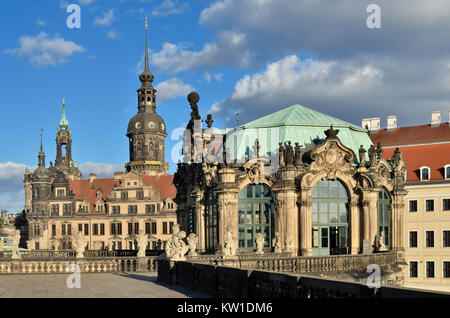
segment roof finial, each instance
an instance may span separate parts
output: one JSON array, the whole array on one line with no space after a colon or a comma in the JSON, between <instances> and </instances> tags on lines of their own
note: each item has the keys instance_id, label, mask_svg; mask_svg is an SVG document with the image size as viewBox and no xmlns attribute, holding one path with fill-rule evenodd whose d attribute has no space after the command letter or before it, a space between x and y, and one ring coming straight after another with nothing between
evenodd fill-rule
<instances>
[{"instance_id":1,"label":"roof finial","mask_svg":"<svg viewBox=\"0 0 450 318\"><path fill-rule=\"evenodd\" d=\"M146 18L146 39L145 56L145 68L144 73L145 71L149 72L148 54L148 38L147 33L148 29L147 16Z\"/></svg>"},{"instance_id":2,"label":"roof finial","mask_svg":"<svg viewBox=\"0 0 450 318\"><path fill-rule=\"evenodd\" d=\"M69 124L66 118L65 109L65 100L63 97L63 110L62 117L59 124L61 129L67 129Z\"/></svg>"},{"instance_id":3,"label":"roof finial","mask_svg":"<svg viewBox=\"0 0 450 318\"><path fill-rule=\"evenodd\" d=\"M145 29L147 32L148 28L147 17L146 15L145 22Z\"/></svg>"},{"instance_id":4,"label":"roof finial","mask_svg":"<svg viewBox=\"0 0 450 318\"><path fill-rule=\"evenodd\" d=\"M40 136L41 142L40 149L43 150L43 130L41 127L41 131Z\"/></svg>"}]
</instances>

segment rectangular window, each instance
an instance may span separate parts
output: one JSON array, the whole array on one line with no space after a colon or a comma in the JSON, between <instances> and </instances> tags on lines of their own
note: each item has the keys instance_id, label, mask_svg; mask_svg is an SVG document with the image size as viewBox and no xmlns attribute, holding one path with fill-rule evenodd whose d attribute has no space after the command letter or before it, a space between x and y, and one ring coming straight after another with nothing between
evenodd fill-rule
<instances>
[{"instance_id":1,"label":"rectangular window","mask_svg":"<svg viewBox=\"0 0 450 318\"><path fill-rule=\"evenodd\" d=\"M443 264L443 278L450 278L450 262L448 261L444 261Z\"/></svg>"},{"instance_id":2,"label":"rectangular window","mask_svg":"<svg viewBox=\"0 0 450 318\"><path fill-rule=\"evenodd\" d=\"M434 247L434 231L426 231L426 247Z\"/></svg>"},{"instance_id":3,"label":"rectangular window","mask_svg":"<svg viewBox=\"0 0 450 318\"><path fill-rule=\"evenodd\" d=\"M137 192L136 190L136 197L139 199L143 199L144 197L144 192L142 190L138 190Z\"/></svg>"},{"instance_id":4,"label":"rectangular window","mask_svg":"<svg viewBox=\"0 0 450 318\"><path fill-rule=\"evenodd\" d=\"M173 234L173 232L172 228L174 224L174 222L170 222L169 227L170 234Z\"/></svg>"},{"instance_id":5,"label":"rectangular window","mask_svg":"<svg viewBox=\"0 0 450 318\"><path fill-rule=\"evenodd\" d=\"M139 223L135 223L134 226L134 232L135 234L139 234Z\"/></svg>"},{"instance_id":6,"label":"rectangular window","mask_svg":"<svg viewBox=\"0 0 450 318\"><path fill-rule=\"evenodd\" d=\"M434 211L434 200L430 199L431 200L426 200L425 203L425 211L428 212Z\"/></svg>"},{"instance_id":7,"label":"rectangular window","mask_svg":"<svg viewBox=\"0 0 450 318\"><path fill-rule=\"evenodd\" d=\"M410 269L410 277L413 278L417 278L418 276L418 262L416 261L410 261L409 265Z\"/></svg>"},{"instance_id":8,"label":"rectangular window","mask_svg":"<svg viewBox=\"0 0 450 318\"><path fill-rule=\"evenodd\" d=\"M98 229L99 229L98 224L93 224L93 235L97 235L99 234Z\"/></svg>"},{"instance_id":9,"label":"rectangular window","mask_svg":"<svg viewBox=\"0 0 450 318\"><path fill-rule=\"evenodd\" d=\"M62 235L66 235L66 224L62 224L62 229L61 233Z\"/></svg>"},{"instance_id":10,"label":"rectangular window","mask_svg":"<svg viewBox=\"0 0 450 318\"><path fill-rule=\"evenodd\" d=\"M63 204L63 215L68 216L71 214L71 204Z\"/></svg>"},{"instance_id":11,"label":"rectangular window","mask_svg":"<svg viewBox=\"0 0 450 318\"><path fill-rule=\"evenodd\" d=\"M409 212L417 212L417 200L410 200L409 203Z\"/></svg>"},{"instance_id":12,"label":"rectangular window","mask_svg":"<svg viewBox=\"0 0 450 318\"><path fill-rule=\"evenodd\" d=\"M111 235L116 235L116 225L115 223L111 223Z\"/></svg>"},{"instance_id":13,"label":"rectangular window","mask_svg":"<svg viewBox=\"0 0 450 318\"><path fill-rule=\"evenodd\" d=\"M52 236L56 236L56 225L54 224L52 224Z\"/></svg>"},{"instance_id":14,"label":"rectangular window","mask_svg":"<svg viewBox=\"0 0 450 318\"><path fill-rule=\"evenodd\" d=\"M161 204L157 204L157 212L159 213L161 210Z\"/></svg>"},{"instance_id":15,"label":"rectangular window","mask_svg":"<svg viewBox=\"0 0 450 318\"><path fill-rule=\"evenodd\" d=\"M128 192L126 191L122 191L121 194L121 199L123 200L127 200L128 198Z\"/></svg>"},{"instance_id":16,"label":"rectangular window","mask_svg":"<svg viewBox=\"0 0 450 318\"><path fill-rule=\"evenodd\" d=\"M150 224L151 226L150 222L146 222L145 225L145 234L151 234L150 229Z\"/></svg>"},{"instance_id":17,"label":"rectangular window","mask_svg":"<svg viewBox=\"0 0 450 318\"><path fill-rule=\"evenodd\" d=\"M112 214L120 214L120 206L112 206Z\"/></svg>"},{"instance_id":18,"label":"rectangular window","mask_svg":"<svg viewBox=\"0 0 450 318\"><path fill-rule=\"evenodd\" d=\"M117 223L117 235L122 235L122 223Z\"/></svg>"},{"instance_id":19,"label":"rectangular window","mask_svg":"<svg viewBox=\"0 0 450 318\"><path fill-rule=\"evenodd\" d=\"M78 232L82 232L83 230L82 224L78 224Z\"/></svg>"},{"instance_id":20,"label":"rectangular window","mask_svg":"<svg viewBox=\"0 0 450 318\"><path fill-rule=\"evenodd\" d=\"M146 214L154 214L155 212L155 205L153 204L147 204L145 208L146 212Z\"/></svg>"},{"instance_id":21,"label":"rectangular window","mask_svg":"<svg viewBox=\"0 0 450 318\"><path fill-rule=\"evenodd\" d=\"M52 216L59 216L59 204L55 204L51 205L51 212Z\"/></svg>"},{"instance_id":22,"label":"rectangular window","mask_svg":"<svg viewBox=\"0 0 450 318\"><path fill-rule=\"evenodd\" d=\"M65 195L65 190L63 189L58 189L57 192L57 197L64 197Z\"/></svg>"},{"instance_id":23,"label":"rectangular window","mask_svg":"<svg viewBox=\"0 0 450 318\"><path fill-rule=\"evenodd\" d=\"M445 211L450 211L450 199L443 199L442 204L442 210Z\"/></svg>"},{"instance_id":24,"label":"rectangular window","mask_svg":"<svg viewBox=\"0 0 450 318\"><path fill-rule=\"evenodd\" d=\"M67 231L68 235L72 235L71 226L71 224L68 224L67 227Z\"/></svg>"},{"instance_id":25,"label":"rectangular window","mask_svg":"<svg viewBox=\"0 0 450 318\"><path fill-rule=\"evenodd\" d=\"M100 235L105 235L105 226L102 222L102 224L100 224Z\"/></svg>"},{"instance_id":26,"label":"rectangular window","mask_svg":"<svg viewBox=\"0 0 450 318\"><path fill-rule=\"evenodd\" d=\"M152 222L152 234L157 234L157 224L156 222Z\"/></svg>"},{"instance_id":27,"label":"rectangular window","mask_svg":"<svg viewBox=\"0 0 450 318\"><path fill-rule=\"evenodd\" d=\"M129 205L128 208L128 214L137 214L137 205Z\"/></svg>"},{"instance_id":28,"label":"rectangular window","mask_svg":"<svg viewBox=\"0 0 450 318\"><path fill-rule=\"evenodd\" d=\"M450 247L450 230L444 230L443 233L443 247Z\"/></svg>"},{"instance_id":29,"label":"rectangular window","mask_svg":"<svg viewBox=\"0 0 450 318\"><path fill-rule=\"evenodd\" d=\"M412 248L417 248L417 231L413 231L409 232L409 247Z\"/></svg>"},{"instance_id":30,"label":"rectangular window","mask_svg":"<svg viewBox=\"0 0 450 318\"><path fill-rule=\"evenodd\" d=\"M85 236L89 235L89 224L84 224L84 235L87 235Z\"/></svg>"},{"instance_id":31,"label":"rectangular window","mask_svg":"<svg viewBox=\"0 0 450 318\"><path fill-rule=\"evenodd\" d=\"M318 229L319 231L318 227L313 227L312 232L312 247L319 247L319 240Z\"/></svg>"},{"instance_id":32,"label":"rectangular window","mask_svg":"<svg viewBox=\"0 0 450 318\"><path fill-rule=\"evenodd\" d=\"M435 270L434 261L427 261L426 264L426 277L429 278L434 278L435 276Z\"/></svg>"},{"instance_id":33,"label":"rectangular window","mask_svg":"<svg viewBox=\"0 0 450 318\"><path fill-rule=\"evenodd\" d=\"M122 250L122 242L117 242L117 249Z\"/></svg>"},{"instance_id":34,"label":"rectangular window","mask_svg":"<svg viewBox=\"0 0 450 318\"><path fill-rule=\"evenodd\" d=\"M167 222L163 222L163 234L167 234Z\"/></svg>"},{"instance_id":35,"label":"rectangular window","mask_svg":"<svg viewBox=\"0 0 450 318\"><path fill-rule=\"evenodd\" d=\"M132 223L128 223L128 233L129 235L133 234L133 229L132 231L133 225Z\"/></svg>"}]
</instances>

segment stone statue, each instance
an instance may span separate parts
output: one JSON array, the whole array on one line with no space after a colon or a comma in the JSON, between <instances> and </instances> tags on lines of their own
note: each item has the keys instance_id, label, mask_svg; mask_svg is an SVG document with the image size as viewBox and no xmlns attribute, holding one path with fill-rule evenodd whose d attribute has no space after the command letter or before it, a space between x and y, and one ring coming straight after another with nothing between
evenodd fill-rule
<instances>
[{"instance_id":1,"label":"stone statue","mask_svg":"<svg viewBox=\"0 0 450 318\"><path fill-rule=\"evenodd\" d=\"M285 166L285 162L284 155L285 150L282 143L279 143L279 148L278 152L279 156L279 163L280 167L281 167Z\"/></svg>"},{"instance_id":2,"label":"stone statue","mask_svg":"<svg viewBox=\"0 0 450 318\"><path fill-rule=\"evenodd\" d=\"M224 236L224 241L223 256L227 257L228 256L235 256L236 250L236 240L232 231L232 226L230 225L227 226L227 231Z\"/></svg>"},{"instance_id":3,"label":"stone statue","mask_svg":"<svg viewBox=\"0 0 450 318\"><path fill-rule=\"evenodd\" d=\"M369 166L371 167L375 167L377 163L377 155L375 147L372 145L371 145L368 152L369 156Z\"/></svg>"},{"instance_id":4,"label":"stone statue","mask_svg":"<svg viewBox=\"0 0 450 318\"><path fill-rule=\"evenodd\" d=\"M387 248L385 244L384 243L384 232L385 231L381 230L380 235L378 237L378 241L377 248L379 252L382 252L387 251Z\"/></svg>"},{"instance_id":5,"label":"stone statue","mask_svg":"<svg viewBox=\"0 0 450 318\"><path fill-rule=\"evenodd\" d=\"M272 240L272 244L274 248L274 253L281 253L282 251L282 249L280 235L279 233L276 233L274 238Z\"/></svg>"},{"instance_id":6,"label":"stone statue","mask_svg":"<svg viewBox=\"0 0 450 318\"><path fill-rule=\"evenodd\" d=\"M75 235L73 240L74 244L74 248L76 252L76 258L84 258L84 253L87 243L87 241L82 232L77 232Z\"/></svg>"},{"instance_id":7,"label":"stone statue","mask_svg":"<svg viewBox=\"0 0 450 318\"><path fill-rule=\"evenodd\" d=\"M376 149L377 159L381 159L382 158L381 155L383 151L382 147L380 143L378 143Z\"/></svg>"},{"instance_id":8,"label":"stone statue","mask_svg":"<svg viewBox=\"0 0 450 318\"><path fill-rule=\"evenodd\" d=\"M20 237L20 230L15 230L15 231L11 238L12 242L12 259L20 259L21 257L19 249Z\"/></svg>"},{"instance_id":9,"label":"stone statue","mask_svg":"<svg viewBox=\"0 0 450 318\"><path fill-rule=\"evenodd\" d=\"M284 145L285 145L285 162L287 166L291 165L292 166L294 162L294 152L293 148L291 144L291 141L286 141Z\"/></svg>"},{"instance_id":10,"label":"stone statue","mask_svg":"<svg viewBox=\"0 0 450 318\"><path fill-rule=\"evenodd\" d=\"M139 230L139 235L138 233L137 238L138 251L137 256L140 257L145 257L146 255L146 249L148 241L148 236L145 234L144 233L143 229Z\"/></svg>"},{"instance_id":11,"label":"stone statue","mask_svg":"<svg viewBox=\"0 0 450 318\"><path fill-rule=\"evenodd\" d=\"M293 241L291 240L286 240L285 243L286 251L289 252L293 252Z\"/></svg>"},{"instance_id":12,"label":"stone statue","mask_svg":"<svg viewBox=\"0 0 450 318\"><path fill-rule=\"evenodd\" d=\"M4 240L2 239L0 239L0 252L3 252L4 250Z\"/></svg>"},{"instance_id":13,"label":"stone statue","mask_svg":"<svg viewBox=\"0 0 450 318\"><path fill-rule=\"evenodd\" d=\"M364 148L362 144L359 149L359 158L360 164L359 162L359 167L365 167L366 163L366 159L365 154L367 152Z\"/></svg>"},{"instance_id":14,"label":"stone statue","mask_svg":"<svg viewBox=\"0 0 450 318\"><path fill-rule=\"evenodd\" d=\"M189 247L183 240L186 236L185 232L179 230L179 225L175 223L172 227L172 232L173 234L171 239L167 242L165 250L165 256L171 260L178 261L185 259L184 255L188 252Z\"/></svg>"},{"instance_id":15,"label":"stone statue","mask_svg":"<svg viewBox=\"0 0 450 318\"><path fill-rule=\"evenodd\" d=\"M298 144L300 143L295 143L294 151L295 149L294 162L295 166L297 166L301 164L301 147L303 147Z\"/></svg>"},{"instance_id":16,"label":"stone statue","mask_svg":"<svg viewBox=\"0 0 450 318\"><path fill-rule=\"evenodd\" d=\"M264 235L261 233L257 233L255 238L256 244L257 249L256 254L264 254L263 250L265 239L264 240Z\"/></svg>"},{"instance_id":17,"label":"stone statue","mask_svg":"<svg viewBox=\"0 0 450 318\"><path fill-rule=\"evenodd\" d=\"M403 160L402 159L402 154L399 149L398 146L395 150L391 160L394 170L399 171L403 168L404 164Z\"/></svg>"},{"instance_id":18,"label":"stone statue","mask_svg":"<svg viewBox=\"0 0 450 318\"><path fill-rule=\"evenodd\" d=\"M191 118L189 122L187 128L193 130L195 121L200 120L201 120L201 117L200 117L198 108L197 103L198 103L200 98L198 93L194 92L191 92L188 96L188 100L192 110L190 114Z\"/></svg>"},{"instance_id":19,"label":"stone statue","mask_svg":"<svg viewBox=\"0 0 450 318\"><path fill-rule=\"evenodd\" d=\"M187 238L187 240L189 248L189 256L193 257L198 255L196 251L198 242L198 238L196 234L195 233L191 233Z\"/></svg>"},{"instance_id":20,"label":"stone statue","mask_svg":"<svg viewBox=\"0 0 450 318\"><path fill-rule=\"evenodd\" d=\"M212 125L214 121L212 118L212 114L208 114L207 116L207 120L206 118L205 123L207 124L207 128L212 128Z\"/></svg>"}]
</instances>

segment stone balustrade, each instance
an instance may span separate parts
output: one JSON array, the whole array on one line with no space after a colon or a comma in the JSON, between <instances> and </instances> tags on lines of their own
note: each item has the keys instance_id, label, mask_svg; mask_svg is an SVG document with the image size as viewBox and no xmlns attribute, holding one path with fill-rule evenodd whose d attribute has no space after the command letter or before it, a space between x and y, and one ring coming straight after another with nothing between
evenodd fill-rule
<instances>
[{"instance_id":1,"label":"stone balustrade","mask_svg":"<svg viewBox=\"0 0 450 318\"><path fill-rule=\"evenodd\" d=\"M168 283L181 285L204 292L216 297L225 298L409 298L450 297L450 293L435 292L396 287L381 286L380 288L371 288L365 284L354 282L320 278L304 274L300 275L296 274L280 273L258 270L254 270L189 262L176 262L160 259L158 267L158 280ZM324 261L323 267L329 261Z\"/></svg>"}]
</instances>

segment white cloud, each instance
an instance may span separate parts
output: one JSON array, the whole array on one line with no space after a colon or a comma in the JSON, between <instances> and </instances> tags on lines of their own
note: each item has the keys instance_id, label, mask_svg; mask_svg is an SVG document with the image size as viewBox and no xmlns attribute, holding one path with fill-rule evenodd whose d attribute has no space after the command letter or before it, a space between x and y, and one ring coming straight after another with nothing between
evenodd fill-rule
<instances>
[{"instance_id":1,"label":"white cloud","mask_svg":"<svg viewBox=\"0 0 450 318\"><path fill-rule=\"evenodd\" d=\"M213 115L220 112L221 110L221 102L217 102L217 101L213 103L210 108L207 112L207 114L211 114Z\"/></svg>"},{"instance_id":2,"label":"white cloud","mask_svg":"<svg viewBox=\"0 0 450 318\"><path fill-rule=\"evenodd\" d=\"M123 172L124 170L124 164L111 164L101 163L87 162L79 165L79 168L82 173L84 178L88 178L90 173L94 173L97 174L97 177L102 178L109 177L113 177L114 172Z\"/></svg>"},{"instance_id":3,"label":"white cloud","mask_svg":"<svg viewBox=\"0 0 450 318\"><path fill-rule=\"evenodd\" d=\"M211 74L209 72L206 72L202 75L204 75L205 80L209 85L211 82L212 77Z\"/></svg>"},{"instance_id":4,"label":"white cloud","mask_svg":"<svg viewBox=\"0 0 450 318\"><path fill-rule=\"evenodd\" d=\"M48 21L38 18L37 20L36 18L36 22L38 26L46 26L48 23Z\"/></svg>"},{"instance_id":5,"label":"white cloud","mask_svg":"<svg viewBox=\"0 0 450 318\"><path fill-rule=\"evenodd\" d=\"M107 37L110 39L118 39L120 36L121 35L113 30L111 30L107 33Z\"/></svg>"},{"instance_id":6,"label":"white cloud","mask_svg":"<svg viewBox=\"0 0 450 318\"><path fill-rule=\"evenodd\" d=\"M78 0L78 2L82 5L88 5L94 2L96 0Z\"/></svg>"},{"instance_id":7,"label":"white cloud","mask_svg":"<svg viewBox=\"0 0 450 318\"><path fill-rule=\"evenodd\" d=\"M23 210L24 206L24 186L23 181L26 165L19 163L12 162L8 162L4 163L0 162L0 209L7 209L11 213L17 213ZM36 167L27 167L32 172Z\"/></svg>"},{"instance_id":8,"label":"white cloud","mask_svg":"<svg viewBox=\"0 0 450 318\"><path fill-rule=\"evenodd\" d=\"M115 9L109 9L111 10L105 11L103 12L102 16L98 17L96 17L94 21L94 25L107 26L111 25L116 19L114 15Z\"/></svg>"},{"instance_id":9,"label":"white cloud","mask_svg":"<svg viewBox=\"0 0 450 318\"><path fill-rule=\"evenodd\" d=\"M20 47L13 49L8 49L4 50L4 53L15 55L22 57L28 57L30 62L35 65L42 68L50 65L55 66L67 62L67 58L73 54L83 52L86 50L81 46L71 41L67 41L58 34L51 38L44 32L42 32L35 36L31 36L25 35L20 37L19 40Z\"/></svg>"},{"instance_id":10,"label":"white cloud","mask_svg":"<svg viewBox=\"0 0 450 318\"><path fill-rule=\"evenodd\" d=\"M246 45L246 36L242 33L231 31L226 31L219 34L215 42L205 44L202 50L197 52L186 50L184 45L165 42L161 50L153 53L150 57L152 65L168 73L176 73L189 70L194 68L209 67L215 67L223 65L236 65L242 67L248 66L250 62L250 55Z\"/></svg>"},{"instance_id":11,"label":"white cloud","mask_svg":"<svg viewBox=\"0 0 450 318\"><path fill-rule=\"evenodd\" d=\"M219 73L214 76L214 77L216 81L221 82L222 82L223 78L223 74L221 73Z\"/></svg>"},{"instance_id":12,"label":"white cloud","mask_svg":"<svg viewBox=\"0 0 450 318\"><path fill-rule=\"evenodd\" d=\"M182 96L186 96L195 89L190 85L185 83L181 80L177 78L172 78L160 83L155 87L158 92L158 100L163 101L171 99Z\"/></svg>"},{"instance_id":13,"label":"white cloud","mask_svg":"<svg viewBox=\"0 0 450 318\"><path fill-rule=\"evenodd\" d=\"M167 16L173 14L182 14L187 11L189 7L188 3L183 2L168 0L164 0L161 4L152 10L151 15L154 16Z\"/></svg>"}]
</instances>

